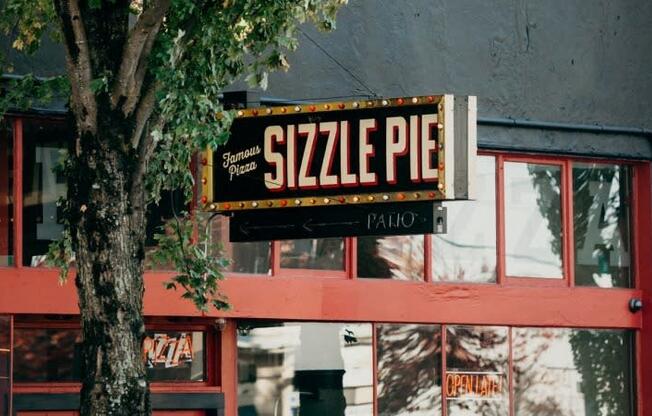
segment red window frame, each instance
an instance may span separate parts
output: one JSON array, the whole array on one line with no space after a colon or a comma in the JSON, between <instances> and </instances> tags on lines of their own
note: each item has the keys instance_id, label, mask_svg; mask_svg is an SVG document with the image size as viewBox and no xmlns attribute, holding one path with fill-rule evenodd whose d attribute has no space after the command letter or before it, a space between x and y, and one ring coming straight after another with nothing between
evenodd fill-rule
<instances>
[{"instance_id":1,"label":"red window frame","mask_svg":"<svg viewBox=\"0 0 652 416\"><path fill-rule=\"evenodd\" d=\"M179 332L198 331L204 333L204 361L205 381L155 381L150 383L150 392L157 393L202 392L214 392L218 393L222 391L220 370L218 361L213 358L221 355L220 335L212 320L180 322L174 322L168 319L158 318L146 319L146 331L172 331ZM81 383L77 381L51 381L49 382L13 382L13 392L17 394L26 393L78 393L81 387ZM79 321L72 317L67 317L62 320L49 320L38 317L31 317L27 316L13 321L12 332L12 346L15 329L67 329L82 330Z\"/></svg>"},{"instance_id":2,"label":"red window frame","mask_svg":"<svg viewBox=\"0 0 652 416\"><path fill-rule=\"evenodd\" d=\"M497 242L497 283L486 284L447 282L431 282L432 265L430 261L431 239L428 235L424 241L425 282L356 278L356 238L347 238L345 273L337 278L323 270L301 270L293 275L286 274L287 269L281 269L278 242L272 243L272 276L228 274L228 279L220 284L234 307L230 312L214 311L201 313L175 293L164 289L162 283L174 275L170 272L156 271L146 272L145 315L191 318L203 324L218 318L229 318L220 336L220 348L213 357L221 357L219 367L215 363L216 385L204 387L210 389L222 389L226 395L227 414L234 414L237 394L235 328L234 319L245 318L386 323L435 323L476 325L599 328L623 328L636 330L636 361L638 415L652 415L652 355L643 352L652 350L652 313L629 312L627 304L632 297L642 299L645 305L652 305L652 242L648 237L652 233L651 166L649 161L508 153L484 150L479 154L496 156ZM504 198L501 170L503 160L562 161L569 173L572 162L620 163L632 165L632 199L631 224L633 288L574 287L573 270L566 273L563 286L547 286L544 279L528 279L526 286L504 276L502 227ZM14 267L0 267L0 314L77 315L78 309L74 285L58 286L55 269L24 267L22 263L22 168L23 117L10 117L14 136ZM573 265L572 227L566 222L564 235L567 264ZM566 175L564 182L567 203L572 202L572 179ZM566 207L566 221L572 217L572 207ZM49 293L47 298L36 299L34 293ZM61 122L60 117L46 119Z\"/></svg>"}]
</instances>

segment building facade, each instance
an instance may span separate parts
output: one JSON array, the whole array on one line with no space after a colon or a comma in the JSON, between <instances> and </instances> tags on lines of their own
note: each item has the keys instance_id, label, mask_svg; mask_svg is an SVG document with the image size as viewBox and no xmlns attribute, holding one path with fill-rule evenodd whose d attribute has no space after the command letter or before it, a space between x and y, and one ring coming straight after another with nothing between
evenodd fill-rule
<instances>
[{"instance_id":1,"label":"building facade","mask_svg":"<svg viewBox=\"0 0 652 416\"><path fill-rule=\"evenodd\" d=\"M156 414L193 415L620 415L652 415L652 244L651 120L652 4L645 1L573 1L533 2L522 0L487 2L421 1L399 2L366 0L352 3L340 12L337 31L325 35L303 27L298 51L290 57L291 71L270 75L269 90L258 94L224 95L243 106L300 106L308 102L360 102L377 97L409 97L440 93L478 95L478 146L475 200L447 202L447 234L228 243L228 217L211 219L212 237L224 243L220 253L231 259L223 287L233 307L232 311L202 313L163 285L174 273L152 263L146 274L145 310L148 334L142 345ZM70 137L57 107L6 115L0 131L0 414L73 414L79 391L78 345L80 332L74 283L59 284L56 271L43 266L48 244L62 232L56 200L65 193L65 184L52 170ZM44 75L61 69L61 58L53 48L44 52L35 68ZM176 198L166 195L161 206L150 209L151 229L169 216Z\"/></svg>"}]
</instances>

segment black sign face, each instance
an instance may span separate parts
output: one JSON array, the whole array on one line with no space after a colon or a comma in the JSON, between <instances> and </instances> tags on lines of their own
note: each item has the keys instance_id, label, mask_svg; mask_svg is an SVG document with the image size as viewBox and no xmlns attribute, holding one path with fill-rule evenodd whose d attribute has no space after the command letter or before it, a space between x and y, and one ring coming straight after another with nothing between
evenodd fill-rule
<instances>
[{"instance_id":1,"label":"black sign face","mask_svg":"<svg viewBox=\"0 0 652 416\"><path fill-rule=\"evenodd\" d=\"M204 205L208 210L225 211L329 205L334 201L349 204L444 199L453 181L447 175L447 163L452 164L452 125L447 132L446 118L453 119L452 111L453 99L447 96L420 97L240 110L233 123L229 142L204 158Z\"/></svg>"},{"instance_id":2,"label":"black sign face","mask_svg":"<svg viewBox=\"0 0 652 416\"><path fill-rule=\"evenodd\" d=\"M344 205L329 207L298 208L290 210L268 210L263 214L251 210L234 212L230 220L230 242L260 241L282 239L339 237L346 236L423 234L445 232L445 211L435 208L430 200L421 202L376 204Z\"/></svg>"}]
</instances>

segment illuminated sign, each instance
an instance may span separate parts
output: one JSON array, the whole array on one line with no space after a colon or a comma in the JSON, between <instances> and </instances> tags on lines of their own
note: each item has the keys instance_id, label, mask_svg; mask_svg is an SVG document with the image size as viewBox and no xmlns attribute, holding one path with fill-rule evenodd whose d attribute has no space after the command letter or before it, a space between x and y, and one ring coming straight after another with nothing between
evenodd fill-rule
<instances>
[{"instance_id":1,"label":"illuminated sign","mask_svg":"<svg viewBox=\"0 0 652 416\"><path fill-rule=\"evenodd\" d=\"M447 371L445 380L446 396L448 400L478 400L476 399L491 400L493 399L500 400L504 399L504 394L507 388L504 374L500 372L484 372L462 371Z\"/></svg>"},{"instance_id":2,"label":"illuminated sign","mask_svg":"<svg viewBox=\"0 0 652 416\"><path fill-rule=\"evenodd\" d=\"M206 152L202 159L202 206L210 211L258 210L268 208L280 208L469 198L469 181L476 149L475 139L476 97L458 97L443 95L349 102L342 102L239 110L232 126L230 141L213 152Z\"/></svg>"},{"instance_id":3,"label":"illuminated sign","mask_svg":"<svg viewBox=\"0 0 652 416\"><path fill-rule=\"evenodd\" d=\"M143 342L143 355L147 368L160 367L168 368L180 366L180 364L193 362L192 337L190 333L176 333L172 335L165 333L155 333L152 337L146 336Z\"/></svg>"}]
</instances>

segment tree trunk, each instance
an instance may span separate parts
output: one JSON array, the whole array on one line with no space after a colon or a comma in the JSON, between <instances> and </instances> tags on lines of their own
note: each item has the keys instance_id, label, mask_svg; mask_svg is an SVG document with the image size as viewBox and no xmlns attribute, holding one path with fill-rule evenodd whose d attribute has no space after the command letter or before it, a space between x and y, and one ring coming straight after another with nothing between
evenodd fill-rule
<instances>
[{"instance_id":1,"label":"tree trunk","mask_svg":"<svg viewBox=\"0 0 652 416\"><path fill-rule=\"evenodd\" d=\"M115 127L127 124L118 114L103 110L98 117L98 134L84 133L76 145L82 148L74 158L69 183L71 230L77 265L77 283L83 336L82 370L81 415L150 415L149 395L141 349L145 329L142 314L145 223L144 191L134 188L133 152L124 152L124 130Z\"/></svg>"},{"instance_id":2,"label":"tree trunk","mask_svg":"<svg viewBox=\"0 0 652 416\"><path fill-rule=\"evenodd\" d=\"M117 96L119 102L113 103L108 89L109 83L131 85L136 77L129 71L119 79L113 78L122 66L140 68L141 56L133 53L122 59L123 51L150 51L151 43L146 45L151 30L151 13L160 20L166 9L155 9L143 14L148 20L135 26L137 30L129 43L129 0L94 2L75 0L53 0L60 20L66 51L67 71L71 86L71 109L77 136L69 151L67 210L72 247L76 255L78 295L82 330L82 365L81 416L127 415L150 415L149 392L141 350L144 328L142 304L144 291L143 270L145 232L145 192L143 187L144 163L134 132L140 131L152 110L140 101L140 84L127 92L133 102L130 112L120 107L126 98L123 93ZM137 122L135 113L144 114Z\"/></svg>"}]
</instances>

